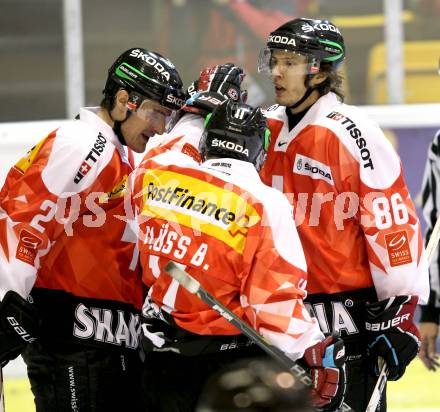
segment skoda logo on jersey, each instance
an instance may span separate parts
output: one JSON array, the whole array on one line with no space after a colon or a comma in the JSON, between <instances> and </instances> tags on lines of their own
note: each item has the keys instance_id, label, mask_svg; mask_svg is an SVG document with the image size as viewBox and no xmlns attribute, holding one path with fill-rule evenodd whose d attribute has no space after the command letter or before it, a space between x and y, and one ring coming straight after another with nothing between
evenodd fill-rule
<instances>
[{"instance_id":1,"label":"skoda logo on jersey","mask_svg":"<svg viewBox=\"0 0 440 412\"><path fill-rule=\"evenodd\" d=\"M168 82L170 79L170 74L169 72L165 70L164 66L159 62L150 54L146 54L137 49L135 49L131 51L130 56L135 57L144 61L155 68L161 75L165 77Z\"/></svg>"},{"instance_id":2,"label":"skoda logo on jersey","mask_svg":"<svg viewBox=\"0 0 440 412\"><path fill-rule=\"evenodd\" d=\"M308 157L300 154L296 154L295 160L294 164L296 165L293 170L294 173L311 177L313 179L318 180L323 180L332 185L334 185L334 183L331 172L331 168L327 165L314 159Z\"/></svg>"}]
</instances>

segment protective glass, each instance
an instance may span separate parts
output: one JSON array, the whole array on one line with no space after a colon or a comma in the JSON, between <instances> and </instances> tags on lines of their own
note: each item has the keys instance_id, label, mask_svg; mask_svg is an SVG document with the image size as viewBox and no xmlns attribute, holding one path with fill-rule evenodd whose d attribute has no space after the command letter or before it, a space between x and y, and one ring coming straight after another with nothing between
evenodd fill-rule
<instances>
[{"instance_id":1,"label":"protective glass","mask_svg":"<svg viewBox=\"0 0 440 412\"><path fill-rule=\"evenodd\" d=\"M172 110L161 105L157 102L144 97L136 93L131 93L129 98L128 107L131 112L142 120L148 120L154 122L164 122L165 126L165 132L169 132L174 126L178 118L178 113L176 110Z\"/></svg>"},{"instance_id":2,"label":"protective glass","mask_svg":"<svg viewBox=\"0 0 440 412\"><path fill-rule=\"evenodd\" d=\"M281 74L296 74L300 75L315 74L319 72L320 64L318 60L312 55L296 51L276 49L271 49L267 47L261 50L258 61L258 72L270 75Z\"/></svg>"}]
</instances>

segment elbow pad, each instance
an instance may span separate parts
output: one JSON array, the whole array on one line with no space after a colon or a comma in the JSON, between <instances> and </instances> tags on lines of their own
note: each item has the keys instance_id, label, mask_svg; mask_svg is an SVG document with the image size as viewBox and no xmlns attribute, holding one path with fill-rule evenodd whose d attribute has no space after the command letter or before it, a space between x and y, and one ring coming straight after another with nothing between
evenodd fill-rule
<instances>
[{"instance_id":1,"label":"elbow pad","mask_svg":"<svg viewBox=\"0 0 440 412\"><path fill-rule=\"evenodd\" d=\"M16 358L20 354L27 344L34 342L38 338L40 327L40 318L35 307L17 293L13 291L8 291L0 303L0 365L3 366L11 360Z\"/></svg>"}]
</instances>

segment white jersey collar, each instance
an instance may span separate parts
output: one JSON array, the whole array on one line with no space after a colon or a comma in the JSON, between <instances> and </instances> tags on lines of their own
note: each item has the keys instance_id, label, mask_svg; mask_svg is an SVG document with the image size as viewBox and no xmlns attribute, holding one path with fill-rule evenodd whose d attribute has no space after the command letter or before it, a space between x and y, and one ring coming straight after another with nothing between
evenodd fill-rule
<instances>
[{"instance_id":1,"label":"white jersey collar","mask_svg":"<svg viewBox=\"0 0 440 412\"><path fill-rule=\"evenodd\" d=\"M85 122L90 126L96 129L96 131L101 132L106 138L109 141L117 148L120 154L122 159L125 163L130 164L128 157L128 147L121 144L118 138L114 132L112 127L99 117L97 114L101 107L84 107L80 109L80 120Z\"/></svg>"},{"instance_id":2,"label":"white jersey collar","mask_svg":"<svg viewBox=\"0 0 440 412\"><path fill-rule=\"evenodd\" d=\"M304 116L292 130L288 131L288 119L286 111L288 109L284 106L279 106L275 111L273 116L269 110L267 113L268 117L278 119L283 121L283 125L274 146L274 150L284 152L286 151L290 143L299 133L303 129L307 126L314 123L325 113L329 112L331 108L341 104L337 97L333 92L329 92L318 99L310 108Z\"/></svg>"},{"instance_id":3,"label":"white jersey collar","mask_svg":"<svg viewBox=\"0 0 440 412\"><path fill-rule=\"evenodd\" d=\"M259 176L253 164L248 162L242 161L237 159L227 158L219 158L215 159L210 159L203 162L201 166L205 168L219 172L221 177L221 174L246 176L253 179L258 178L259 180Z\"/></svg>"}]
</instances>

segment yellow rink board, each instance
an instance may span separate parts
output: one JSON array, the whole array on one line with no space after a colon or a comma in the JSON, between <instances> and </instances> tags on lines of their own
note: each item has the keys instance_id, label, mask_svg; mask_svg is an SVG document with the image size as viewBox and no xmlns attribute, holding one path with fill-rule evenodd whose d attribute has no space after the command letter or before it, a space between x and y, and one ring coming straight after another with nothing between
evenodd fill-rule
<instances>
[{"instance_id":1,"label":"yellow rink board","mask_svg":"<svg viewBox=\"0 0 440 412\"><path fill-rule=\"evenodd\" d=\"M5 396L5 412L35 412L35 408L33 399L33 395L31 391L29 381L25 378L13 378L9 379L6 379L4 384Z\"/></svg>"},{"instance_id":2,"label":"yellow rink board","mask_svg":"<svg viewBox=\"0 0 440 412\"><path fill-rule=\"evenodd\" d=\"M428 372L419 360L415 360L409 367L404 377L397 382L390 382L388 385L388 412L420 411L424 412L440 411L440 371L434 372ZM29 382L25 379L10 379L5 381L6 412L34 412L33 398L30 388Z\"/></svg>"}]
</instances>

